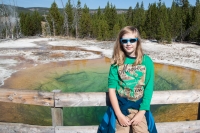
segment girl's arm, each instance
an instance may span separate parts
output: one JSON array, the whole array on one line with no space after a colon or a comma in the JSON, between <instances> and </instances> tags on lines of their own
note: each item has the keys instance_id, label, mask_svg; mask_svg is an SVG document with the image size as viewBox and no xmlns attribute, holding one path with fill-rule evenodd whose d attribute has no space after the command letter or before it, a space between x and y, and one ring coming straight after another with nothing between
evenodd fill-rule
<instances>
[{"instance_id":1,"label":"girl's arm","mask_svg":"<svg viewBox=\"0 0 200 133\"><path fill-rule=\"evenodd\" d=\"M116 90L113 88L109 88L109 95L110 101L114 110L114 111L121 126L127 126L131 125L131 124L129 120L125 115L124 117L124 113L123 115L120 109L116 95L116 91L115 93Z\"/></svg>"},{"instance_id":2,"label":"girl's arm","mask_svg":"<svg viewBox=\"0 0 200 133\"><path fill-rule=\"evenodd\" d=\"M132 124L130 123L128 118L122 114L121 110L120 110L118 101L116 95L116 89L118 85L119 78L118 77L118 67L115 65L111 65L109 74L108 79L108 80L109 96L111 104L117 117L118 121L121 126L127 126Z\"/></svg>"},{"instance_id":3,"label":"girl's arm","mask_svg":"<svg viewBox=\"0 0 200 133\"><path fill-rule=\"evenodd\" d=\"M150 103L152 98L154 83L154 66L153 62L150 57L146 56L145 60L147 61L145 63L146 67L147 71L146 69L145 87L144 90L143 101L140 105L140 107L139 111L134 117L131 121L133 125L137 125L141 121L144 116L146 111L150 109Z\"/></svg>"}]
</instances>

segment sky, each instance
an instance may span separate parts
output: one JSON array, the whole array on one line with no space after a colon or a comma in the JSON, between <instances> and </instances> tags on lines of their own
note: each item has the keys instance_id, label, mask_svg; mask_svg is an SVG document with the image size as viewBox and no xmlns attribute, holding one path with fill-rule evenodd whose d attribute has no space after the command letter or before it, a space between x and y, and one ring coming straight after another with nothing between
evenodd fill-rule
<instances>
[{"instance_id":1,"label":"sky","mask_svg":"<svg viewBox=\"0 0 200 133\"><path fill-rule=\"evenodd\" d=\"M138 1L140 5L142 1L142 0L80 0L81 4L81 5L83 8L85 3L89 9L98 9L99 5L101 9L102 8L106 8L104 7L106 6L108 1L114 5L118 9L128 9L131 5L133 9ZM14 5L14 3L15 2L17 6L22 7L45 7L50 8L52 3L55 1L53 0L0 0L0 3L2 3L10 5ZM159 0L143 0L144 7L145 9L149 9L148 8L149 3L155 3L159 2ZM62 3L61 1L63 1L64 7L68 1L68 0L55 0L59 8L63 8ZM160 0L163 2L164 2L167 7L171 7L172 3L173 0ZM195 4L196 0L189 0L189 2L193 7ZM76 5L78 0L71 0L71 4L72 4Z\"/></svg>"}]
</instances>

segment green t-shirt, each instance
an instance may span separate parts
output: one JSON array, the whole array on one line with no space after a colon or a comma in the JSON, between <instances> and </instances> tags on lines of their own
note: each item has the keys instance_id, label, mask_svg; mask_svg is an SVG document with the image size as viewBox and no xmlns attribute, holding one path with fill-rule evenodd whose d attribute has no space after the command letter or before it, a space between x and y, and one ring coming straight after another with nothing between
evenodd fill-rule
<instances>
[{"instance_id":1,"label":"green t-shirt","mask_svg":"<svg viewBox=\"0 0 200 133\"><path fill-rule=\"evenodd\" d=\"M153 62L149 56L145 55L144 54L142 63L139 65L133 66L134 61L135 63L136 58L130 57L126 57L124 64L119 66L111 64L109 75L108 78L108 88L112 88L116 89L116 91L121 97L125 97L132 101L136 101L140 99L140 98L144 98L141 104L140 105L140 109L138 110L149 110L150 108L150 103L152 98L154 83L154 67Z\"/></svg>"}]
</instances>

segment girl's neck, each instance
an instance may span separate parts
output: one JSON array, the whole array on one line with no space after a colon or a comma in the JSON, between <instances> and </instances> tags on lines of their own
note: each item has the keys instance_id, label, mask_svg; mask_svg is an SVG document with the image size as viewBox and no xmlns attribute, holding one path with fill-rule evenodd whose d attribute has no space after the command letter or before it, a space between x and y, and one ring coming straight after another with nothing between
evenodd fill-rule
<instances>
[{"instance_id":1,"label":"girl's neck","mask_svg":"<svg viewBox=\"0 0 200 133\"><path fill-rule=\"evenodd\" d=\"M133 56L127 55L125 56L132 59L136 59L136 56Z\"/></svg>"},{"instance_id":2,"label":"girl's neck","mask_svg":"<svg viewBox=\"0 0 200 133\"><path fill-rule=\"evenodd\" d=\"M136 57L135 52L131 52L133 53L126 53L124 54L128 57Z\"/></svg>"},{"instance_id":3,"label":"girl's neck","mask_svg":"<svg viewBox=\"0 0 200 133\"><path fill-rule=\"evenodd\" d=\"M125 57L136 58L136 55L132 53L133 54L124 54L127 56Z\"/></svg>"}]
</instances>

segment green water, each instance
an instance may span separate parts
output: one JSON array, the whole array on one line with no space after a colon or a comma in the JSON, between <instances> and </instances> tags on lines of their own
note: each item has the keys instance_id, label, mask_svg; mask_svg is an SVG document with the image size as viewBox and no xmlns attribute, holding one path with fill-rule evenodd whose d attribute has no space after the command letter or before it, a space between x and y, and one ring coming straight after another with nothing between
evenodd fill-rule
<instances>
[{"instance_id":1,"label":"green water","mask_svg":"<svg viewBox=\"0 0 200 133\"><path fill-rule=\"evenodd\" d=\"M200 83L199 85L200 79L200 72L198 71L193 70L184 68L167 65L159 64L155 64L155 85L154 90L183 90L196 89L200 89Z\"/></svg>"},{"instance_id":2,"label":"green water","mask_svg":"<svg viewBox=\"0 0 200 133\"><path fill-rule=\"evenodd\" d=\"M56 79L51 79L51 82L45 83L40 85L40 87L36 89L48 91L52 91L53 89L58 88L62 90L62 92L99 92L106 91L107 87L107 82L106 80L107 76L107 72L105 71L98 72L94 71L90 71L84 70L86 71L82 71L75 73L66 73L57 77L54 78Z\"/></svg>"},{"instance_id":3,"label":"green water","mask_svg":"<svg viewBox=\"0 0 200 133\"><path fill-rule=\"evenodd\" d=\"M71 67L64 72L59 74L50 74L53 76L49 77L47 82L43 82L37 85L39 86L33 89L51 91L55 89L59 89L63 92L103 92L108 91L107 88L107 78L109 70L110 63L109 62L105 62L105 59L98 59L96 60L92 60L88 61L83 65L79 63L81 63L80 61L76 61L70 64L73 67ZM200 72L198 71L188 69L184 68L166 65L160 64L155 64L155 79L154 90L181 90L196 89L200 89L200 83L199 85L200 77Z\"/></svg>"}]
</instances>

